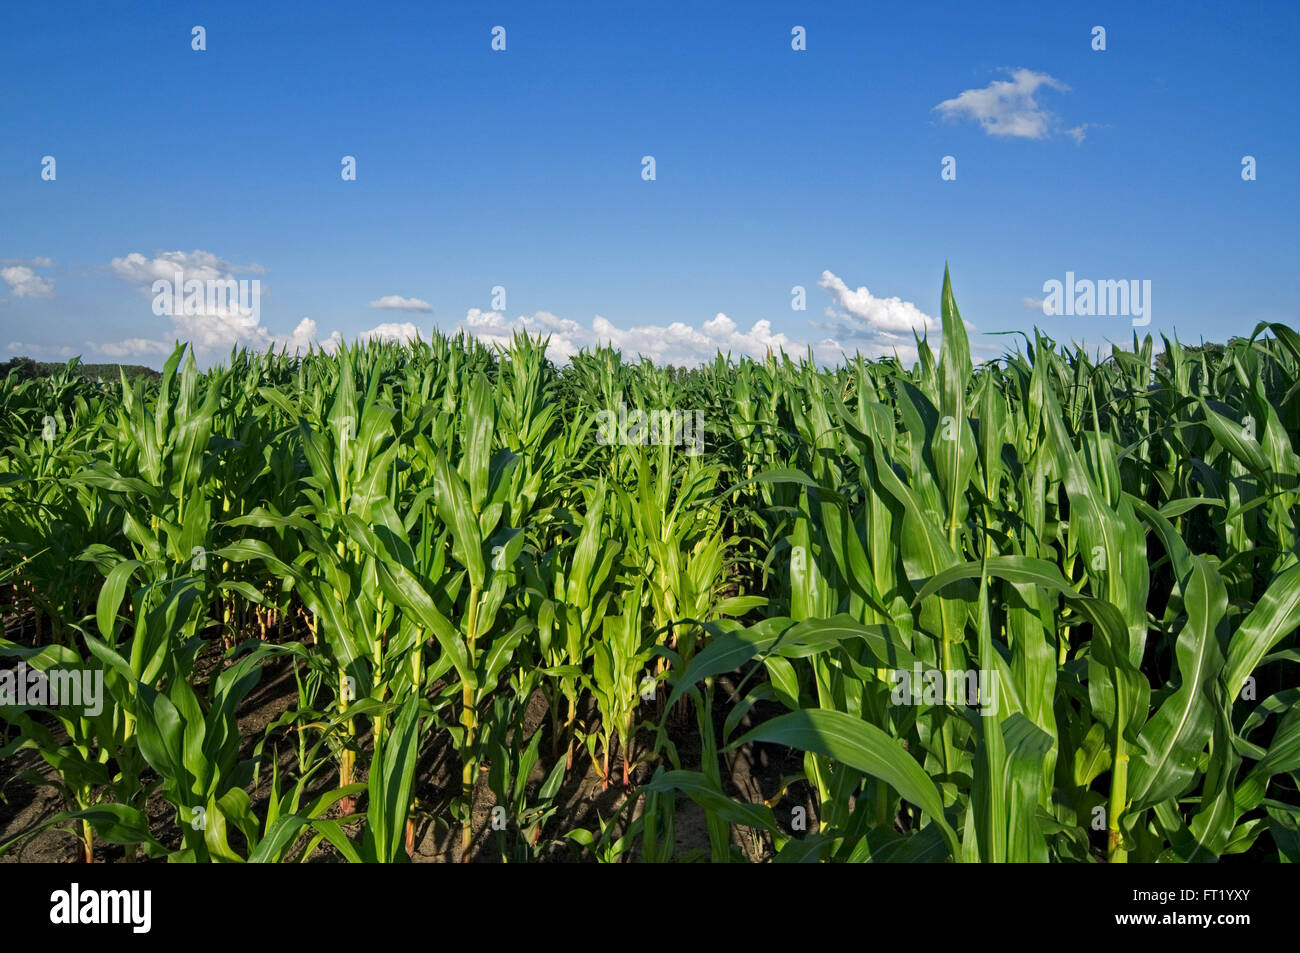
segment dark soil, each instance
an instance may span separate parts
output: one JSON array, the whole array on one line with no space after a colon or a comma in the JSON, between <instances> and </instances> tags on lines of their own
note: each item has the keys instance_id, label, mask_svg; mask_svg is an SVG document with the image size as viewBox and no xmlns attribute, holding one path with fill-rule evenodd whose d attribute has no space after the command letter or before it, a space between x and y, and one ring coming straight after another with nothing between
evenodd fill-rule
<instances>
[{"instance_id":1,"label":"dark soil","mask_svg":"<svg viewBox=\"0 0 1300 953\"><path fill-rule=\"evenodd\" d=\"M612 782L606 787L584 744L574 744L575 762L554 802L558 810L544 823L537 847L537 859L550 862L594 860L592 853L566 837L569 831L583 827L598 839L604 825L624 812L628 797L651 776L655 765L643 761L633 767L633 788L625 792L621 782L621 759L611 758ZM460 856L461 828L449 810L461 787L460 763L445 734L436 730L420 754L412 815L415 828L414 862L455 862ZM0 765L0 844L22 835L66 808L56 788L32 782L30 773L53 779L54 773L35 751L22 750ZM778 746L754 745L723 754L722 778L729 796L757 803L779 791L783 775L799 771L801 756ZM298 701L292 663L282 658L266 663L262 680L241 706L238 726L248 758L271 724ZM49 828L10 848L0 862L80 862L82 845L70 829ZM687 797L678 796L674 826L677 859L708 859L711 849L703 810ZM494 800L484 767L473 801L472 862L501 862L501 846L490 822ZM259 782L250 792L257 815L263 817L270 788L271 760L278 753L281 785L297 771L294 741L278 727L265 742ZM551 768L551 732L545 697L539 692L529 699L524 730L542 730L541 757L531 777L534 791ZM178 849L182 842L173 807L156 793L147 804L151 831L170 849ZM669 734L685 769L699 768L700 741L694 713L680 725L670 720ZM733 828L733 842L750 861L770 856L770 838L745 828ZM714 709L715 736L721 738L732 685L725 677L716 685ZM789 817L793 805L802 804L813 819L815 810L802 781L788 790L777 815ZM329 765L318 772L304 802L337 786L337 772ZM223 663L218 643L199 660L198 678L210 678ZM96 840L96 862L124 861L124 848ZM759 704L737 727L735 733L784 709ZM341 862L342 858L326 841L313 855L311 862ZM593 728L598 720L593 704L579 714L579 723ZM356 781L366 781L364 756L360 756ZM635 847L618 859L639 860ZM232 832L231 846L242 847L238 834ZM643 801L638 798L632 819L639 816ZM347 828L355 838L362 821ZM629 819L618 819L620 834ZM337 805L329 816L342 817Z\"/></svg>"}]
</instances>

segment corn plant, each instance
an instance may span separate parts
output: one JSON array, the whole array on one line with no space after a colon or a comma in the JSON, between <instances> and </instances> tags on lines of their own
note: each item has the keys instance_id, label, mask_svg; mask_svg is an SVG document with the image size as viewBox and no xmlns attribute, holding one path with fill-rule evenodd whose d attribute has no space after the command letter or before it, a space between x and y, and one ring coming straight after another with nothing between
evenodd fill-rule
<instances>
[{"instance_id":1,"label":"corn plant","mask_svg":"<svg viewBox=\"0 0 1300 953\"><path fill-rule=\"evenodd\" d=\"M833 368L785 354L665 368L598 346L557 367L544 340L521 334L494 348L463 334L294 354L239 351L206 372L180 347L155 379L86 380L73 362L48 377L9 376L0 392L0 656L8 667L102 675L105 706L95 714L37 704L0 706L0 754L38 756L24 780L53 787L64 804L28 830L0 833L0 851L66 829L93 858L97 840L171 860L302 861L329 851L350 862L401 862L413 856L416 817L459 821L463 861L480 835L502 861L534 860L562 843L596 860L1187 862L1234 856L1300 861L1297 688L1300 334L1277 323L1217 346L1137 337L1101 358L1031 331L994 360L977 363L946 271L937 337L915 339L916 360L852 358ZM266 665L293 670L284 710L254 739L238 737L239 716ZM703 448L634 428L611 435L608 416L686 411L705 419ZM574 823L560 787L622 778L622 788L589 823ZM758 800L738 798L729 766L760 749L780 765ZM708 850L679 851L678 799L690 798L705 811ZM263 752L289 746L295 767L259 786ZM453 766L451 790L430 790L429 763ZM173 807L161 823L144 810L156 792ZM471 822L486 799L494 810L490 833Z\"/></svg>"}]
</instances>

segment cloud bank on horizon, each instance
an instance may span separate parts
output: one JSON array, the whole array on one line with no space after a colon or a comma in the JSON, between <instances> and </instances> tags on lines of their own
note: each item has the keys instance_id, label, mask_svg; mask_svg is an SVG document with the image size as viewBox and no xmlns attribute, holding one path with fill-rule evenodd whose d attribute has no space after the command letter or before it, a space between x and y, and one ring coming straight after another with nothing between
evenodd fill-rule
<instances>
[{"instance_id":1,"label":"cloud bank on horizon","mask_svg":"<svg viewBox=\"0 0 1300 953\"><path fill-rule=\"evenodd\" d=\"M455 327L489 345L506 345L518 332L549 340L548 354L554 360L565 363L582 350L606 346L662 364L698 367L719 353L763 359L769 352L801 357L811 352L816 361L829 365L856 354L873 358L895 356L905 361L916 360L915 334L923 336L939 329L939 320L899 297L877 297L865 285L852 288L839 276L825 269L817 283L830 297L825 322L809 322L822 336L804 339L775 330L771 319L758 319L746 328L722 311L694 326L683 322L622 327L598 313L588 325L544 310L511 318L504 312L471 307ZM160 336L84 342L84 347L107 358L145 360L167 356L177 342L190 343L201 358L215 360L234 347L304 353L314 348L333 350L345 337L337 330L323 336L315 320L304 316L289 333L277 333L260 323L260 310L234 297L216 303L197 295L163 316L172 327ZM159 287L192 282L238 284L241 275L265 275L267 270L258 264L238 265L213 253L197 250L162 252L151 258L135 251L111 260L108 271L128 284L142 300L154 296ZM53 281L34 274L30 264L8 266L0 274L19 295L53 298ZM382 323L357 333L354 339L404 342L416 339L426 330L409 321ZM433 306L423 299L392 294L368 302L369 309L433 313ZM55 348L11 340L9 350L63 356L79 353L67 344ZM31 259L30 263L53 267L50 259Z\"/></svg>"}]
</instances>

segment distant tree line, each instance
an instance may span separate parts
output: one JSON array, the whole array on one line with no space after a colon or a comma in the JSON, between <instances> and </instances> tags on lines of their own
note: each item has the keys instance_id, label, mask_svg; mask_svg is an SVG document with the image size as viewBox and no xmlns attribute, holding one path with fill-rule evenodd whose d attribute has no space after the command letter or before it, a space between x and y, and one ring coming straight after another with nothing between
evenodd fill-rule
<instances>
[{"instance_id":1,"label":"distant tree line","mask_svg":"<svg viewBox=\"0 0 1300 953\"><path fill-rule=\"evenodd\" d=\"M65 363L49 362L40 362L25 356L17 356L0 363L0 379L6 379L13 373L19 381L52 376L62 371L87 378L114 381L119 380L119 372L124 372L129 379L141 374L155 380L160 379L160 373L154 369L138 365L83 363L77 357Z\"/></svg>"}]
</instances>

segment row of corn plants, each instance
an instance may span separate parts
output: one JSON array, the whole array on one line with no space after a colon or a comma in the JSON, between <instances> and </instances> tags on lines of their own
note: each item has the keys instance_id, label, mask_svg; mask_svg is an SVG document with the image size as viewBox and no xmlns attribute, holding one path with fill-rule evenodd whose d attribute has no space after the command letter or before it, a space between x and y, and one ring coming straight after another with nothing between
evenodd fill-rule
<instances>
[{"instance_id":1,"label":"row of corn plants","mask_svg":"<svg viewBox=\"0 0 1300 953\"><path fill-rule=\"evenodd\" d=\"M946 273L939 346L918 338L916 361L854 359L831 369L784 355L667 369L600 347L559 367L526 335L495 349L463 336L349 346L302 356L238 351L205 372L180 345L156 379L87 380L75 371L0 385L0 800L29 785L52 792L42 816L0 826L0 853L21 858L35 839L63 838L83 860L407 862L432 841L449 860L1101 861L1300 860L1300 575L1296 527L1300 490L1300 335L1276 324L1216 347L1145 338L1101 360L1033 333L998 360L976 365ZM702 825L707 851L683 846L685 824Z\"/></svg>"}]
</instances>

